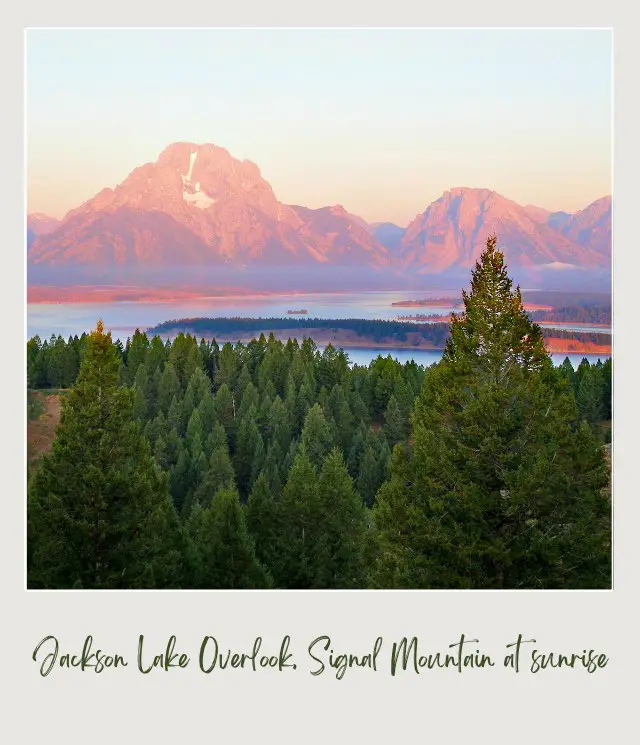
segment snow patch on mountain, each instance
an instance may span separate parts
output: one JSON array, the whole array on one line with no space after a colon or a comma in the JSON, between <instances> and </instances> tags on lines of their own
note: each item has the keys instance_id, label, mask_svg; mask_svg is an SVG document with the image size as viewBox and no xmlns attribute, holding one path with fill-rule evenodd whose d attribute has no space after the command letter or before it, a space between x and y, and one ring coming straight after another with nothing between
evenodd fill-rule
<instances>
[{"instance_id":1,"label":"snow patch on mountain","mask_svg":"<svg viewBox=\"0 0 640 745\"><path fill-rule=\"evenodd\" d=\"M198 155L197 151L195 151L190 154L189 168L187 176L187 181L191 181L192 174L195 163Z\"/></svg>"},{"instance_id":2,"label":"snow patch on mountain","mask_svg":"<svg viewBox=\"0 0 640 745\"><path fill-rule=\"evenodd\" d=\"M550 262L552 263L542 264L538 268L551 270L556 271L560 271L581 268L573 264L561 262Z\"/></svg>"},{"instance_id":3,"label":"snow patch on mountain","mask_svg":"<svg viewBox=\"0 0 640 745\"><path fill-rule=\"evenodd\" d=\"M194 151L190 153L189 162L189 166L187 175L181 175L183 187L183 200L200 209L206 209L217 201L201 190L199 181L194 184L191 181L194 166L197 160L198 152Z\"/></svg>"},{"instance_id":4,"label":"snow patch on mountain","mask_svg":"<svg viewBox=\"0 0 640 745\"><path fill-rule=\"evenodd\" d=\"M206 209L217 201L210 197L199 189L199 183L196 189L193 194L186 190L183 191L183 199L187 202L201 209Z\"/></svg>"}]
</instances>

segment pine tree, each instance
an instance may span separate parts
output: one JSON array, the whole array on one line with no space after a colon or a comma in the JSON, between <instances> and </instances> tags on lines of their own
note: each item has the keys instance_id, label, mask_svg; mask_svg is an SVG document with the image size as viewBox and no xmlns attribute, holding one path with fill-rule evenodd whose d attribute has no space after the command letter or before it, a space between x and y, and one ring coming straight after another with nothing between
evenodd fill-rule
<instances>
[{"instance_id":1,"label":"pine tree","mask_svg":"<svg viewBox=\"0 0 640 745\"><path fill-rule=\"evenodd\" d=\"M266 456L263 471L270 489L276 498L280 495L286 473L284 469L284 463L285 453L280 446L277 440L269 445Z\"/></svg>"},{"instance_id":2,"label":"pine tree","mask_svg":"<svg viewBox=\"0 0 640 745\"><path fill-rule=\"evenodd\" d=\"M205 452L209 454L213 453L219 447L223 446L228 450L229 445L226 433L224 427L219 422L215 421L210 433L206 439Z\"/></svg>"},{"instance_id":3,"label":"pine tree","mask_svg":"<svg viewBox=\"0 0 640 745\"><path fill-rule=\"evenodd\" d=\"M579 384L576 396L579 410L582 417L591 424L595 424L603 419L603 382L601 370L594 366L590 366L590 368L584 371Z\"/></svg>"},{"instance_id":4,"label":"pine tree","mask_svg":"<svg viewBox=\"0 0 640 745\"><path fill-rule=\"evenodd\" d=\"M242 402L243 397L248 385L252 383L251 375L248 367L246 363L241 367L242 368L236 382L236 386L235 390L237 399Z\"/></svg>"},{"instance_id":5,"label":"pine tree","mask_svg":"<svg viewBox=\"0 0 640 745\"><path fill-rule=\"evenodd\" d=\"M390 472L390 465L392 454L392 452L386 439L382 439L379 451L377 457L377 461L380 479L380 485L389 478Z\"/></svg>"},{"instance_id":6,"label":"pine tree","mask_svg":"<svg viewBox=\"0 0 640 745\"><path fill-rule=\"evenodd\" d=\"M135 419L143 423L146 421L148 413L148 403L142 388L136 385L134 388L134 394L132 414Z\"/></svg>"},{"instance_id":7,"label":"pine tree","mask_svg":"<svg viewBox=\"0 0 640 745\"><path fill-rule=\"evenodd\" d=\"M348 374L348 358L342 350L337 350L332 344L328 344L323 351L318 361L318 374L317 378L319 386L324 386L327 390L331 390L334 385L343 383Z\"/></svg>"},{"instance_id":8,"label":"pine tree","mask_svg":"<svg viewBox=\"0 0 640 745\"><path fill-rule=\"evenodd\" d=\"M317 527L320 531L316 586L330 588L362 588L366 586L366 579L364 559L366 520L366 514L362 501L354 490L353 481L347 471L342 455L338 449L334 448L325 459L319 479L319 523Z\"/></svg>"},{"instance_id":9,"label":"pine tree","mask_svg":"<svg viewBox=\"0 0 640 745\"><path fill-rule=\"evenodd\" d=\"M190 500L187 499L192 485L190 478L192 471L191 455L182 438L179 438L176 456L176 461L170 473L170 487L173 503L178 514L181 514L185 509L185 505L188 507Z\"/></svg>"},{"instance_id":10,"label":"pine tree","mask_svg":"<svg viewBox=\"0 0 640 745\"><path fill-rule=\"evenodd\" d=\"M216 390L220 389L225 384L230 392L235 389L235 383L238 372L238 359L232 345L229 342L225 343L220 351L217 368L214 375L214 382Z\"/></svg>"},{"instance_id":11,"label":"pine tree","mask_svg":"<svg viewBox=\"0 0 640 745\"><path fill-rule=\"evenodd\" d=\"M163 343L160 337L154 335L151 340L144 360L151 376L154 376L157 371L161 376L166 360L166 351Z\"/></svg>"},{"instance_id":12,"label":"pine tree","mask_svg":"<svg viewBox=\"0 0 640 745\"><path fill-rule=\"evenodd\" d=\"M75 382L79 369L79 356L73 343L73 340L70 336L65 351L63 367L63 387L71 387Z\"/></svg>"},{"instance_id":13,"label":"pine tree","mask_svg":"<svg viewBox=\"0 0 640 745\"><path fill-rule=\"evenodd\" d=\"M317 474L304 448L301 446L289 472L280 503L281 528L278 536L277 551L277 559L273 569L274 576L277 586L294 589L312 588L316 586L317 578L317 565L319 554L319 537L320 499Z\"/></svg>"},{"instance_id":14,"label":"pine tree","mask_svg":"<svg viewBox=\"0 0 640 745\"><path fill-rule=\"evenodd\" d=\"M172 400L168 410L167 418L168 426L175 429L181 438L184 434L187 421L185 421L185 411L181 400L175 397Z\"/></svg>"},{"instance_id":15,"label":"pine tree","mask_svg":"<svg viewBox=\"0 0 640 745\"><path fill-rule=\"evenodd\" d=\"M353 432L354 418L348 404L346 395L343 386L336 384L332 390L329 399L329 408L336 427L336 433L334 440L341 448L343 452L348 453L352 442Z\"/></svg>"},{"instance_id":16,"label":"pine tree","mask_svg":"<svg viewBox=\"0 0 640 745\"><path fill-rule=\"evenodd\" d=\"M283 394L286 380L287 366L283 345L270 337L266 352L258 370L257 380L259 389L263 394L268 391L269 395L272 400L276 394Z\"/></svg>"},{"instance_id":17,"label":"pine tree","mask_svg":"<svg viewBox=\"0 0 640 745\"><path fill-rule=\"evenodd\" d=\"M183 401L183 406L187 420L195 408L198 408L202 401L211 396L211 383L201 367L197 367L189 378L187 387ZM198 348L194 347L198 354L200 354Z\"/></svg>"},{"instance_id":18,"label":"pine tree","mask_svg":"<svg viewBox=\"0 0 640 745\"><path fill-rule=\"evenodd\" d=\"M394 395L392 394L384 414L385 423L384 428L385 435L388 441L392 446L405 439L408 421L403 415L396 399Z\"/></svg>"},{"instance_id":19,"label":"pine tree","mask_svg":"<svg viewBox=\"0 0 640 745\"><path fill-rule=\"evenodd\" d=\"M210 507L205 509L197 504L191 512L188 523L188 531L198 556L199 574L197 583L199 587L207 589L245 589L266 588L271 585L271 577L256 557L254 542L247 528L245 512L240 504L237 491L231 488L224 488L217 492Z\"/></svg>"},{"instance_id":20,"label":"pine tree","mask_svg":"<svg viewBox=\"0 0 640 745\"><path fill-rule=\"evenodd\" d=\"M169 459L167 445L161 434L155 441L154 452L154 457L159 467L164 470L168 470L169 466Z\"/></svg>"},{"instance_id":21,"label":"pine tree","mask_svg":"<svg viewBox=\"0 0 640 745\"><path fill-rule=\"evenodd\" d=\"M356 430L353 436L352 442L347 459L347 466L349 474L355 479L359 478L361 461L365 448L366 427L364 433L362 425Z\"/></svg>"},{"instance_id":22,"label":"pine tree","mask_svg":"<svg viewBox=\"0 0 640 745\"><path fill-rule=\"evenodd\" d=\"M299 440L295 438L291 440L289 448L282 462L282 471L284 474L288 474L297 456L299 449L300 444Z\"/></svg>"},{"instance_id":23,"label":"pine tree","mask_svg":"<svg viewBox=\"0 0 640 745\"><path fill-rule=\"evenodd\" d=\"M209 392L208 394L204 395L197 407L202 425L203 431L206 434L210 433L213 428L216 418L214 398Z\"/></svg>"},{"instance_id":24,"label":"pine tree","mask_svg":"<svg viewBox=\"0 0 640 745\"><path fill-rule=\"evenodd\" d=\"M429 369L413 416L412 451L410 457L397 447L392 460L391 476L377 494L374 520L378 530L379 550L371 576L373 586L438 588L601 587L610 585L609 522L607 505L600 491L606 483L606 470L601 450L589 431L580 426L574 398L547 355L539 327L531 322L523 308L519 287L514 292L495 238L490 238L473 272L470 293L463 292L465 313L452 319L450 336L441 362Z\"/></svg>"},{"instance_id":25,"label":"pine tree","mask_svg":"<svg viewBox=\"0 0 640 745\"><path fill-rule=\"evenodd\" d=\"M168 415L171 404L174 399L178 400L181 395L181 389L179 379L175 369L171 363L167 363L163 370L158 389L158 399L157 404L159 410Z\"/></svg>"},{"instance_id":26,"label":"pine tree","mask_svg":"<svg viewBox=\"0 0 640 745\"><path fill-rule=\"evenodd\" d=\"M239 490L242 496L248 496L251 485L251 477L254 464L254 459L258 443L261 439L255 420L255 408L251 407L242 420L239 427L238 434L238 440L234 460L235 470L237 475Z\"/></svg>"},{"instance_id":27,"label":"pine tree","mask_svg":"<svg viewBox=\"0 0 640 745\"><path fill-rule=\"evenodd\" d=\"M199 411L196 407L192 412L189 418L184 439L186 444L189 449L191 455L195 457L201 453L203 449L204 434Z\"/></svg>"},{"instance_id":28,"label":"pine tree","mask_svg":"<svg viewBox=\"0 0 640 745\"><path fill-rule=\"evenodd\" d=\"M277 442L283 453L287 451L291 442L292 428L291 424L290 413L287 407L280 397L276 396L269 411L265 424L265 428L266 442L270 443Z\"/></svg>"},{"instance_id":29,"label":"pine tree","mask_svg":"<svg viewBox=\"0 0 640 745\"><path fill-rule=\"evenodd\" d=\"M188 363L190 353L193 347L197 345L196 341L191 335L180 332L174 339L169 348L168 363L172 365L175 370L180 386L180 393L183 394L186 389L190 375L193 370L193 365Z\"/></svg>"},{"instance_id":30,"label":"pine tree","mask_svg":"<svg viewBox=\"0 0 640 745\"><path fill-rule=\"evenodd\" d=\"M201 483L196 492L195 498L198 503L206 507L212 503L214 496L220 489L227 488L235 489L235 473L231 462L226 444L216 447L209 460L208 466L205 472Z\"/></svg>"},{"instance_id":31,"label":"pine tree","mask_svg":"<svg viewBox=\"0 0 640 745\"><path fill-rule=\"evenodd\" d=\"M217 392L215 399L215 408L217 420L221 423L225 430L230 444L235 443L236 423L236 408L234 400L230 390L227 384L223 383Z\"/></svg>"},{"instance_id":32,"label":"pine tree","mask_svg":"<svg viewBox=\"0 0 640 745\"><path fill-rule=\"evenodd\" d=\"M564 360L558 369L559 373L565 378L571 387L571 388L575 390L575 383L576 373L570 360L567 356Z\"/></svg>"},{"instance_id":33,"label":"pine tree","mask_svg":"<svg viewBox=\"0 0 640 745\"><path fill-rule=\"evenodd\" d=\"M129 588L152 584L161 587L180 586L181 560L177 549L178 523L168 495L166 480L156 465L132 415L133 395L131 389L119 387L120 361L110 336L99 321L90 338L77 381L64 401L61 420L51 452L43 457L31 481L28 500L29 586L49 588Z\"/></svg>"},{"instance_id":34,"label":"pine tree","mask_svg":"<svg viewBox=\"0 0 640 745\"><path fill-rule=\"evenodd\" d=\"M249 481L247 487L247 493L252 489L255 482L263 470L266 458L264 443L262 436L258 435L257 441L253 456Z\"/></svg>"},{"instance_id":35,"label":"pine tree","mask_svg":"<svg viewBox=\"0 0 640 745\"><path fill-rule=\"evenodd\" d=\"M333 443L329 426L319 404L315 404L308 412L305 419L301 437L301 443L304 446L313 466L320 469L325 456L329 451Z\"/></svg>"},{"instance_id":36,"label":"pine tree","mask_svg":"<svg viewBox=\"0 0 640 745\"><path fill-rule=\"evenodd\" d=\"M129 347L127 351L126 374L125 378L129 384L132 384L136 378L137 371L140 365L144 364L148 352L149 344L147 334L136 329L130 343Z\"/></svg>"},{"instance_id":37,"label":"pine tree","mask_svg":"<svg viewBox=\"0 0 640 745\"><path fill-rule=\"evenodd\" d=\"M377 491L380 486L381 482L380 476L381 470L373 448L371 444L367 443L364 447L357 479L357 489L364 502L368 506L372 506Z\"/></svg>"},{"instance_id":38,"label":"pine tree","mask_svg":"<svg viewBox=\"0 0 640 745\"><path fill-rule=\"evenodd\" d=\"M190 346L185 364L184 371L185 380L191 382L191 380L195 374L201 374L207 382L207 388L209 385L209 380L204 370L204 366L200 348L197 344L194 337Z\"/></svg>"},{"instance_id":39,"label":"pine tree","mask_svg":"<svg viewBox=\"0 0 640 745\"><path fill-rule=\"evenodd\" d=\"M281 529L279 505L269 485L266 475L262 472L256 480L251 491L247 504L247 526L255 542L256 556L273 575L273 569L278 563L277 548Z\"/></svg>"},{"instance_id":40,"label":"pine tree","mask_svg":"<svg viewBox=\"0 0 640 745\"><path fill-rule=\"evenodd\" d=\"M603 364L602 373L602 394L603 398L602 413L603 418L608 421L612 419L612 359L610 358Z\"/></svg>"},{"instance_id":41,"label":"pine tree","mask_svg":"<svg viewBox=\"0 0 640 745\"><path fill-rule=\"evenodd\" d=\"M245 388L241 398L237 413L238 418L241 419L245 416L246 412L252 407L257 411L260 404L260 398L257 390L251 381L249 381Z\"/></svg>"},{"instance_id":42,"label":"pine tree","mask_svg":"<svg viewBox=\"0 0 640 745\"><path fill-rule=\"evenodd\" d=\"M304 424L306 416L311 408L314 404L314 391L311 386L306 381L301 384L297 394L294 419L296 432L300 432Z\"/></svg>"}]
</instances>

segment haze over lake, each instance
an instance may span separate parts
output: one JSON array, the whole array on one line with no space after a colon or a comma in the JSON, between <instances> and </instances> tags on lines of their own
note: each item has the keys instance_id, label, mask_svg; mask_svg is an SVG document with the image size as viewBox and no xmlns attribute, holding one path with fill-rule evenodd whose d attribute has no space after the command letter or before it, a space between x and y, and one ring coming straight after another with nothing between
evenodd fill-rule
<instances>
[{"instance_id":1,"label":"haze over lake","mask_svg":"<svg viewBox=\"0 0 640 745\"><path fill-rule=\"evenodd\" d=\"M53 332L64 335L79 333L93 327L98 318L102 318L105 327L117 332L146 328L171 319L198 317L286 317L288 310L308 310L308 317L335 318L395 319L399 316L423 313L445 315L450 312L450 306L419 308L395 307L391 303L411 299L406 291L379 291L344 293L301 293L270 295L236 295L224 297L200 297L186 301L149 303L137 302L46 304L32 303L28 304L28 336L36 334L47 337ZM444 290L418 291L418 298L441 297L459 298L460 290Z\"/></svg>"},{"instance_id":2,"label":"haze over lake","mask_svg":"<svg viewBox=\"0 0 640 745\"><path fill-rule=\"evenodd\" d=\"M288 310L307 310L310 318L343 318L388 319L421 314L446 315L451 311L449 306L393 307L392 303L410 299L405 291L371 291L347 293L321 293L262 296L201 297L185 301L154 303L140 302L27 304L27 339L37 334L44 340L56 333L66 338L70 335L79 335L95 327L96 321L101 318L114 337L124 340L138 328L144 330L171 319L205 317L288 317ZM379 354L390 354L402 362L413 359L420 365L429 365L441 359L441 351L381 348L371 347L345 348L352 362L365 366ZM413 299L459 297L459 290L452 289L420 290ZM576 366L584 356L592 363L599 358L606 359L609 355L555 354L551 356L558 365L567 355ZM610 333L610 329L599 327L571 327L575 330Z\"/></svg>"}]
</instances>

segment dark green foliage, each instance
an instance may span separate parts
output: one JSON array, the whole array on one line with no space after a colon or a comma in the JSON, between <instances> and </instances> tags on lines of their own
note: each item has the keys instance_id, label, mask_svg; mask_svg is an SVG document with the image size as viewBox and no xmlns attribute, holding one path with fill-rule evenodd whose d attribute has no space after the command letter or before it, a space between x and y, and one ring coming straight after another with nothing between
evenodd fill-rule
<instances>
[{"instance_id":1,"label":"dark green foliage","mask_svg":"<svg viewBox=\"0 0 640 745\"><path fill-rule=\"evenodd\" d=\"M605 362L602 368L602 400L603 418L606 420L612 420L612 399L613 395L612 384L612 359L608 358Z\"/></svg>"},{"instance_id":2,"label":"dark green foliage","mask_svg":"<svg viewBox=\"0 0 640 745\"><path fill-rule=\"evenodd\" d=\"M125 348L125 357L126 361L124 379L125 383L132 385L135 380L139 366L145 362L149 346L149 342L145 333L141 333L137 328L131 340L127 340L127 344Z\"/></svg>"},{"instance_id":3,"label":"dark green foliage","mask_svg":"<svg viewBox=\"0 0 640 745\"><path fill-rule=\"evenodd\" d=\"M259 445L262 450L262 459L264 459L264 445L256 421L256 412L255 407L251 407L241 421L238 432L238 440L234 457L235 471L237 475L239 489L242 496L248 497L252 484L252 477L255 473L255 458ZM258 474L262 464L258 465Z\"/></svg>"},{"instance_id":4,"label":"dark green foliage","mask_svg":"<svg viewBox=\"0 0 640 745\"><path fill-rule=\"evenodd\" d=\"M273 575L277 586L291 588L344 588L365 586L366 578L364 556L365 534L367 521L365 508L356 492L340 452L334 448L324 459L320 473L316 470L308 456L305 447L301 446L289 471L288 478L280 499L275 497L265 474L260 475L249 499L250 528L256 537L259 555Z\"/></svg>"},{"instance_id":5,"label":"dark green foliage","mask_svg":"<svg viewBox=\"0 0 640 745\"><path fill-rule=\"evenodd\" d=\"M333 444L331 431L322 410L320 404L315 404L308 412L305 419L301 437L301 441L312 464L318 469L321 465L325 456L329 451Z\"/></svg>"},{"instance_id":6,"label":"dark green foliage","mask_svg":"<svg viewBox=\"0 0 640 745\"><path fill-rule=\"evenodd\" d=\"M213 450L201 483L196 492L194 500L203 506L208 506L212 503L214 496L220 489L227 488L235 488L235 473L231 462L226 444L221 444Z\"/></svg>"},{"instance_id":7,"label":"dark green foliage","mask_svg":"<svg viewBox=\"0 0 640 745\"><path fill-rule=\"evenodd\" d=\"M215 399L215 412L217 420L224 428L229 442L235 443L236 421L236 407L234 399L230 389L227 383L223 383L217 392Z\"/></svg>"},{"instance_id":8,"label":"dark green foliage","mask_svg":"<svg viewBox=\"0 0 640 745\"><path fill-rule=\"evenodd\" d=\"M171 363L167 363L164 368L158 388L157 399L158 410L167 414L173 400L178 400L181 395L181 389L179 380L175 368Z\"/></svg>"},{"instance_id":9,"label":"dark green foliage","mask_svg":"<svg viewBox=\"0 0 640 745\"><path fill-rule=\"evenodd\" d=\"M238 372L238 358L231 344L226 342L221 349L217 367L214 374L214 381L216 390L225 385L230 391L235 390L235 383Z\"/></svg>"},{"instance_id":10,"label":"dark green foliage","mask_svg":"<svg viewBox=\"0 0 640 745\"><path fill-rule=\"evenodd\" d=\"M464 292L465 314L455 318L443 360L429 370L413 418L411 457L396 447L390 477L376 498L375 518L380 548L370 578L375 587L492 588L610 587L610 505L602 490L608 481L602 452L586 424L580 424L573 396L546 354L539 327L532 325L522 307L519 288L514 291L493 238L474 270L470 295Z\"/></svg>"},{"instance_id":11,"label":"dark green foliage","mask_svg":"<svg viewBox=\"0 0 640 745\"><path fill-rule=\"evenodd\" d=\"M199 413L203 432L206 440L206 435L211 432L216 422L216 415L214 397L209 393L205 394L198 405L197 409Z\"/></svg>"},{"instance_id":12,"label":"dark green foliage","mask_svg":"<svg viewBox=\"0 0 640 745\"><path fill-rule=\"evenodd\" d=\"M367 506L372 506L377 491L381 483L381 469L371 444L364 445L357 478L357 489L362 498Z\"/></svg>"},{"instance_id":13,"label":"dark green foliage","mask_svg":"<svg viewBox=\"0 0 640 745\"><path fill-rule=\"evenodd\" d=\"M317 587L321 536L320 519L320 497L317 473L304 448L301 447L289 471L288 478L281 497L280 512L281 519L277 542L277 551L274 563L270 568L277 586L295 589L303 589Z\"/></svg>"},{"instance_id":14,"label":"dark green foliage","mask_svg":"<svg viewBox=\"0 0 640 745\"><path fill-rule=\"evenodd\" d=\"M244 388L242 394L237 394L241 403L238 409L238 418L242 419L248 410L252 407L255 409L254 414L255 416L260 405L260 397L258 391L250 380Z\"/></svg>"},{"instance_id":15,"label":"dark green foliage","mask_svg":"<svg viewBox=\"0 0 640 745\"><path fill-rule=\"evenodd\" d=\"M211 398L211 382L204 372L201 367L197 367L191 374L188 379L188 383L183 401L183 406L186 414L188 415L204 401ZM197 347L192 348L199 355L200 353Z\"/></svg>"},{"instance_id":16,"label":"dark green foliage","mask_svg":"<svg viewBox=\"0 0 640 745\"><path fill-rule=\"evenodd\" d=\"M269 444L263 468L263 471L270 489L274 495L279 495L283 486L286 473L284 462L285 454L278 441L273 441Z\"/></svg>"},{"instance_id":17,"label":"dark green foliage","mask_svg":"<svg viewBox=\"0 0 640 745\"><path fill-rule=\"evenodd\" d=\"M206 451L212 453L216 448L223 446L228 449L228 439L224 427L216 420L206 441Z\"/></svg>"},{"instance_id":18,"label":"dark green foliage","mask_svg":"<svg viewBox=\"0 0 640 745\"><path fill-rule=\"evenodd\" d=\"M545 586L603 586L608 569L601 556L608 539L608 500L593 501L603 477L598 442L610 439L612 363L551 368L536 330L521 311L495 256L483 281L474 281L463 321L455 322L443 363L430 369L380 356L367 367L350 366L346 354L330 345L321 351L311 339L282 343L272 335L236 345L179 333L171 342L138 331L125 344L111 344L110 406L104 414L104 440L89 453L93 429L84 436L77 421L69 436L66 412L59 440L29 492L29 586L211 587L275 585L279 587L364 587L367 572L375 586ZM32 388L83 386L86 355L96 354L91 339L81 336L27 342L27 383ZM92 518L97 520L95 550L122 553L96 562L94 577L71 556L76 544L58 539L64 529L83 537ZM387 338L404 324L350 321L344 326ZM137 525L127 534L121 512L126 498ZM58 498L68 471L72 508ZM433 327L425 327L424 338L445 340L448 332ZM211 543L214 537L227 536L233 552ZM117 479L134 471L138 463L141 477L126 483ZM241 328L244 319L225 319L224 329ZM155 498L165 506L154 510L148 506ZM503 298L491 311L489 299Z\"/></svg>"},{"instance_id":19,"label":"dark green foliage","mask_svg":"<svg viewBox=\"0 0 640 745\"><path fill-rule=\"evenodd\" d=\"M587 368L583 370L579 377L579 382L577 389L576 398L580 412L583 418L590 423L594 424L603 419L603 391L604 383L602 369L594 365L590 366L587 362Z\"/></svg>"},{"instance_id":20,"label":"dark green foliage","mask_svg":"<svg viewBox=\"0 0 640 745\"><path fill-rule=\"evenodd\" d=\"M178 549L179 525L167 491L166 478L156 465L132 415L133 397L130 389L119 387L120 361L110 337L99 325L91 337L76 384L63 402L62 418L51 453L43 457L31 481L28 498L29 586L49 588L119 588L149 586L170 587L180 586L182 567Z\"/></svg>"},{"instance_id":21,"label":"dark green foliage","mask_svg":"<svg viewBox=\"0 0 640 745\"><path fill-rule=\"evenodd\" d=\"M385 423L384 427L386 436L388 441L392 446L405 439L407 435L407 428L408 420L403 414L394 395L392 394L384 414L384 419Z\"/></svg>"},{"instance_id":22,"label":"dark green foliage","mask_svg":"<svg viewBox=\"0 0 640 745\"><path fill-rule=\"evenodd\" d=\"M366 511L353 486L353 481L349 475L340 451L334 448L325 459L319 479L319 522L318 527L320 531L315 586L329 588L357 588L365 586L366 580L364 557L366 522Z\"/></svg>"},{"instance_id":23,"label":"dark green foliage","mask_svg":"<svg viewBox=\"0 0 640 745\"><path fill-rule=\"evenodd\" d=\"M254 542L247 529L245 512L240 504L237 491L232 488L223 488L217 492L210 507L204 508L197 504L191 511L187 524L188 530L197 558L197 569L194 585L201 588L242 589L266 588L271 585L271 578L256 556Z\"/></svg>"},{"instance_id":24,"label":"dark green foliage","mask_svg":"<svg viewBox=\"0 0 640 745\"><path fill-rule=\"evenodd\" d=\"M601 306L597 305L589 306L580 305L582 306L568 306L552 309L554 310L540 310L528 312L530 317L535 322L545 321L554 322L568 322L590 324L611 324L612 318L611 305Z\"/></svg>"},{"instance_id":25,"label":"dark green foliage","mask_svg":"<svg viewBox=\"0 0 640 745\"><path fill-rule=\"evenodd\" d=\"M256 555L265 567L275 567L279 561L277 549L281 527L279 503L276 499L266 475L262 472L256 480L251 491L247 505L247 524L249 531L255 540Z\"/></svg>"}]
</instances>

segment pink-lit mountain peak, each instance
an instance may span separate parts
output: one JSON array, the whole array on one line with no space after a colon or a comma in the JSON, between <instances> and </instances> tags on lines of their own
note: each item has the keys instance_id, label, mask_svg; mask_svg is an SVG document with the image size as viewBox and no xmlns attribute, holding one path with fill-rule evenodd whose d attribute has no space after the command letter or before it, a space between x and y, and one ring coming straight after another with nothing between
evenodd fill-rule
<instances>
[{"instance_id":1,"label":"pink-lit mountain peak","mask_svg":"<svg viewBox=\"0 0 640 745\"><path fill-rule=\"evenodd\" d=\"M595 201L582 210L573 214L562 232L572 240L580 243L606 257L610 257L612 244L612 201L611 196L605 196Z\"/></svg>"},{"instance_id":2,"label":"pink-lit mountain peak","mask_svg":"<svg viewBox=\"0 0 640 745\"><path fill-rule=\"evenodd\" d=\"M491 190L465 187L457 187L446 191L407 227L400 246L400 255L404 263L441 271L453 266L472 266L478 258L490 234L497 234L508 262L526 266L557 263L586 266L594 266L602 263L598 254L589 247L583 247L564 235L539 222L522 206Z\"/></svg>"},{"instance_id":3,"label":"pink-lit mountain peak","mask_svg":"<svg viewBox=\"0 0 640 745\"><path fill-rule=\"evenodd\" d=\"M113 212L120 209L161 211L171 215L178 220L202 225L229 211L237 212L241 202L244 210L255 208L275 219L278 213L277 200L269 184L263 179L257 166L253 162L234 159L226 149L210 144L199 145L187 142L173 143L163 150L156 161L137 167L114 189L104 189L86 203L68 213L64 220L80 213L109 211Z\"/></svg>"},{"instance_id":4,"label":"pink-lit mountain peak","mask_svg":"<svg viewBox=\"0 0 640 745\"><path fill-rule=\"evenodd\" d=\"M457 266L472 267L491 233L496 233L510 265L530 266L559 264L586 267L606 266L609 261L606 248L610 243L610 198L599 200L575 215L566 215L561 228L546 220L542 210L526 208L487 188L456 187L444 192L404 229L390 224L371 225L339 204L315 209L281 204L254 162L237 160L225 149L212 144L181 142L167 146L155 161L134 169L115 189L105 189L67 215L51 234L33 237L28 259L34 264L170 265L231 263L242 267L252 263L284 265L304 262L390 269L433 274Z\"/></svg>"},{"instance_id":5,"label":"pink-lit mountain peak","mask_svg":"<svg viewBox=\"0 0 640 745\"><path fill-rule=\"evenodd\" d=\"M164 149L156 161L136 168L114 189L106 189L67 215L54 239L34 242L29 255L32 263L92 263L183 264L229 262L241 265L257 262L282 264L292 261L370 263L376 266L385 264L386 247L381 246L342 209L299 210L279 202L270 186L253 162L234 159L226 149L209 144L173 143Z\"/></svg>"},{"instance_id":6,"label":"pink-lit mountain peak","mask_svg":"<svg viewBox=\"0 0 640 745\"><path fill-rule=\"evenodd\" d=\"M224 148L208 143L199 145L194 143L182 142L170 145L161 152L155 165L160 168L175 168L176 172L185 177L186 182L196 182L206 180L211 182L220 181L250 189L257 185L262 186L266 185L256 164L248 160L237 160Z\"/></svg>"}]
</instances>

